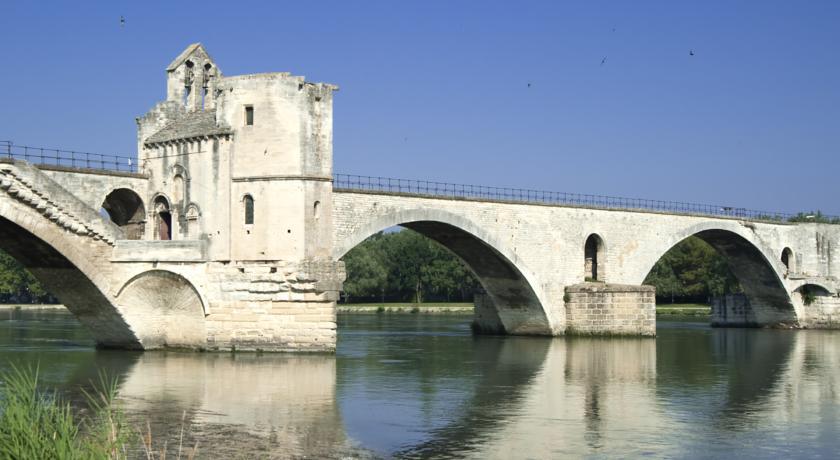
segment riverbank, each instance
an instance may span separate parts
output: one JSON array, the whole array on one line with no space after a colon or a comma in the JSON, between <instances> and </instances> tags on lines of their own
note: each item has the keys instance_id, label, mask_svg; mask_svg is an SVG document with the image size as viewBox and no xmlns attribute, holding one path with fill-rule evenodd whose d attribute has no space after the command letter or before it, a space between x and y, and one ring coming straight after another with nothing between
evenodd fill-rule
<instances>
[{"instance_id":1,"label":"riverbank","mask_svg":"<svg viewBox=\"0 0 840 460\"><path fill-rule=\"evenodd\" d=\"M26 310L31 311L35 310L39 311L66 310L66 306L59 304L0 304L0 311Z\"/></svg>"},{"instance_id":2,"label":"riverbank","mask_svg":"<svg viewBox=\"0 0 840 460\"><path fill-rule=\"evenodd\" d=\"M364 314L378 313L425 314L471 314L473 310L473 304L468 302L434 303L425 303L417 304L408 302L404 303L389 303L338 304L337 313ZM701 304L668 304L664 305L657 305L656 310L657 316L673 315L678 316L710 316L711 312L710 306ZM60 304L41 305L37 304L1 304L0 312L21 310L38 311L66 310L64 306Z\"/></svg>"},{"instance_id":3,"label":"riverbank","mask_svg":"<svg viewBox=\"0 0 840 460\"><path fill-rule=\"evenodd\" d=\"M665 305L657 305L656 310L657 316L673 315L684 316L711 316L711 308L709 305L697 304L667 304Z\"/></svg>"},{"instance_id":4,"label":"riverbank","mask_svg":"<svg viewBox=\"0 0 840 460\"><path fill-rule=\"evenodd\" d=\"M434 303L423 303L419 304L407 302L409 303L376 303L354 304L337 304L337 313L366 313L364 314L377 313L442 314L471 314L473 311L473 304L468 302Z\"/></svg>"},{"instance_id":5,"label":"riverbank","mask_svg":"<svg viewBox=\"0 0 840 460\"><path fill-rule=\"evenodd\" d=\"M473 312L473 303L430 303L426 304L404 303L375 303L353 304L337 304L337 312L355 314L360 313L369 314L373 313L446 314L469 314ZM665 305L657 305L656 310L657 316L711 316L710 306L701 304L667 304Z\"/></svg>"}]
</instances>

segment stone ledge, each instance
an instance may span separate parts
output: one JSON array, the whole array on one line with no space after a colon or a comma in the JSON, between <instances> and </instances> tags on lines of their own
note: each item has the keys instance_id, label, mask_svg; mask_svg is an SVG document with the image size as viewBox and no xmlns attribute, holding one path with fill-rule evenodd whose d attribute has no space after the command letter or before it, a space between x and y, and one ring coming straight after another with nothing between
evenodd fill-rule
<instances>
[{"instance_id":1,"label":"stone ledge","mask_svg":"<svg viewBox=\"0 0 840 460\"><path fill-rule=\"evenodd\" d=\"M206 260L206 242L202 240L156 240L152 241L142 240L117 240L110 261L115 262L201 262Z\"/></svg>"},{"instance_id":2,"label":"stone ledge","mask_svg":"<svg viewBox=\"0 0 840 460\"><path fill-rule=\"evenodd\" d=\"M637 293L655 293L655 287L647 285L634 285L612 284L593 282L587 282L565 287L567 293L580 293L584 292L589 293L596 293L600 292L609 293L620 293L624 292Z\"/></svg>"}]
</instances>

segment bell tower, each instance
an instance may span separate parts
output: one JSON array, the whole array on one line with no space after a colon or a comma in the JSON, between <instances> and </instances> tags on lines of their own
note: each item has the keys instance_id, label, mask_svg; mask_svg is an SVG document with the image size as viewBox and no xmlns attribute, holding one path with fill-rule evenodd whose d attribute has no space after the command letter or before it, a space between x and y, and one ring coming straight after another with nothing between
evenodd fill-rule
<instances>
[{"instance_id":1,"label":"bell tower","mask_svg":"<svg viewBox=\"0 0 840 460\"><path fill-rule=\"evenodd\" d=\"M181 102L189 113L204 110L211 110L215 108L217 83L222 75L215 63L200 43L196 43L189 46L174 60L167 66L167 101Z\"/></svg>"}]
</instances>

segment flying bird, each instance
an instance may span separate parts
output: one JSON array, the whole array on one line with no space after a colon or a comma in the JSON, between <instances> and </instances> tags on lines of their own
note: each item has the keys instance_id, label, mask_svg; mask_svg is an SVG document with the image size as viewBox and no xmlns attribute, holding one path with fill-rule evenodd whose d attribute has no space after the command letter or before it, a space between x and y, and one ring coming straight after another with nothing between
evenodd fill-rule
<instances>
[{"instance_id":1,"label":"flying bird","mask_svg":"<svg viewBox=\"0 0 840 460\"><path fill-rule=\"evenodd\" d=\"M531 87L531 83L527 83L527 87L530 88Z\"/></svg>"},{"instance_id":2,"label":"flying bird","mask_svg":"<svg viewBox=\"0 0 840 460\"><path fill-rule=\"evenodd\" d=\"M695 54L693 50L690 50L690 56L694 56Z\"/></svg>"},{"instance_id":3,"label":"flying bird","mask_svg":"<svg viewBox=\"0 0 840 460\"><path fill-rule=\"evenodd\" d=\"M120 26L121 28L125 26L125 21L126 23L124 16L121 15L120 18Z\"/></svg>"},{"instance_id":4,"label":"flying bird","mask_svg":"<svg viewBox=\"0 0 840 460\"><path fill-rule=\"evenodd\" d=\"M604 65L606 61L606 59L608 58L604 57L601 62L600 65Z\"/></svg>"}]
</instances>

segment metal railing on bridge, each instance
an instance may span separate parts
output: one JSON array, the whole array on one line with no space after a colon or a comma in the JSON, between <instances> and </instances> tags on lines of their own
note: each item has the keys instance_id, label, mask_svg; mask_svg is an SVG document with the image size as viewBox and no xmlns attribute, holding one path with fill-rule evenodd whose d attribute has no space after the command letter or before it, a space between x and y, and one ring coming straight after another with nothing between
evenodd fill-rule
<instances>
[{"instance_id":1,"label":"metal railing on bridge","mask_svg":"<svg viewBox=\"0 0 840 460\"><path fill-rule=\"evenodd\" d=\"M557 205L612 209L641 210L694 215L731 217L754 220L779 222L812 221L831 223L840 223L840 217L824 215L820 213L808 214L797 214L752 210L738 207L674 201L657 200L525 189L449 183L430 181L341 174L334 174L334 190L366 191L408 194L435 197L473 199L521 203Z\"/></svg>"},{"instance_id":2,"label":"metal railing on bridge","mask_svg":"<svg viewBox=\"0 0 840 460\"><path fill-rule=\"evenodd\" d=\"M840 217L824 215L818 212L809 214L801 213L797 214L752 210L739 207L675 201L656 200L598 195L450 183L431 181L342 174L335 174L333 178L335 190L386 192L436 197L474 199L509 202L572 206L611 209L642 210L695 215L731 217L752 220L783 222L818 222L840 224ZM22 160L36 164L134 173L139 172L136 157L101 154L68 150L17 145L10 141L0 141L0 158Z\"/></svg>"},{"instance_id":3,"label":"metal railing on bridge","mask_svg":"<svg viewBox=\"0 0 840 460\"><path fill-rule=\"evenodd\" d=\"M17 145L10 141L0 141L0 158L6 158L16 160L22 160L36 164L75 168L80 168L134 173L138 171L136 158L126 156L102 154L58 149Z\"/></svg>"}]
</instances>

